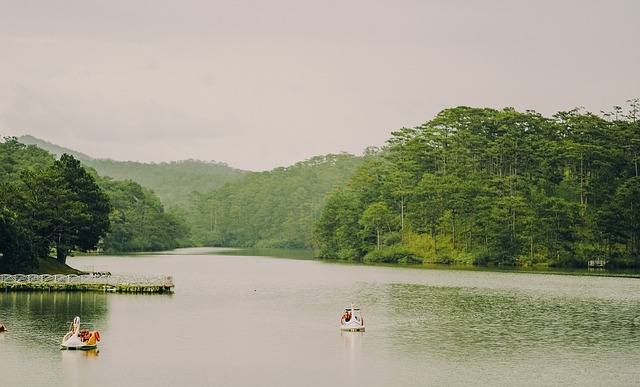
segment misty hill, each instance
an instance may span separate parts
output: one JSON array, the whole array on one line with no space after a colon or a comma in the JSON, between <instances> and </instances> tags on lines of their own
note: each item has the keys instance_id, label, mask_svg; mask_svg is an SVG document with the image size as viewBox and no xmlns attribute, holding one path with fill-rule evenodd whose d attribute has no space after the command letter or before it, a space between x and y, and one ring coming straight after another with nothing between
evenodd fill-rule
<instances>
[{"instance_id":1,"label":"misty hill","mask_svg":"<svg viewBox=\"0 0 640 387\"><path fill-rule=\"evenodd\" d=\"M65 153L71 155L75 158L83 162L93 159L90 156L67 148L62 147L47 141L34 137L30 135L24 135L17 138L19 142L28 145L35 145L59 157L61 155Z\"/></svg>"},{"instance_id":2,"label":"misty hill","mask_svg":"<svg viewBox=\"0 0 640 387\"><path fill-rule=\"evenodd\" d=\"M223 163L194 160L187 160L164 163L144 163L129 161L117 161L109 159L95 159L85 154L50 143L32 136L25 135L17 139L23 144L33 144L58 156L64 153L70 154L86 165L93 168L102 176L109 176L117 180L132 180L154 191L166 207L174 205L184 205L188 200L189 195L193 192L207 193L220 187L226 183L236 179L245 174L246 172L229 166Z\"/></svg>"},{"instance_id":3,"label":"misty hill","mask_svg":"<svg viewBox=\"0 0 640 387\"><path fill-rule=\"evenodd\" d=\"M288 167L280 167L267 172L251 172L219 189L206 194L194 195L186 214L186 221L192 233L192 239L197 245L211 246L277 248L312 248L311 231L314 223L318 220L328 194L336 190L340 191L363 163L381 159L378 151L371 147L364 156L356 156L345 153L317 156Z\"/></svg>"}]
</instances>

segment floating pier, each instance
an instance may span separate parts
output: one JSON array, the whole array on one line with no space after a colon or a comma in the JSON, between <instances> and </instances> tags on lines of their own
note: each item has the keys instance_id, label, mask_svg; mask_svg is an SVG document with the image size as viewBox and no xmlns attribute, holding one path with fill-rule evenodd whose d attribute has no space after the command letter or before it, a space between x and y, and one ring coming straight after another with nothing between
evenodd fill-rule
<instances>
[{"instance_id":1,"label":"floating pier","mask_svg":"<svg viewBox=\"0 0 640 387\"><path fill-rule=\"evenodd\" d=\"M69 275L63 274L52 275L48 274L0 274L0 291L96 291L126 293L156 293L161 294L172 293L175 287L172 276L149 276L103 273L92 273L80 275L73 274Z\"/></svg>"}]
</instances>

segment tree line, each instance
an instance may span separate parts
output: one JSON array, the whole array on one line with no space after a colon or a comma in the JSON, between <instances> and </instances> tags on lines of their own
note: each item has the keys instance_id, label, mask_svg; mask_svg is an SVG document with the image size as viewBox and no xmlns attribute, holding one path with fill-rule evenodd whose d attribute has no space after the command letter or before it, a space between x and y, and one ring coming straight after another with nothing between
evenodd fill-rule
<instances>
[{"instance_id":1,"label":"tree line","mask_svg":"<svg viewBox=\"0 0 640 387\"><path fill-rule=\"evenodd\" d=\"M638 100L634 99L627 114L619 107L600 116L578 109L558 113L549 119L533 111L519 112L511 108L501 110L464 107L443 110L433 119L415 128L406 128L393 132L381 157L364 162L345 187L336 189L331 193L313 230L313 242L319 256L324 258L392 262L474 263L472 264L583 266L590 260L602 260L616 266L639 266L638 252L640 232L640 180L638 168L640 157L640 124L638 118Z\"/></svg>"},{"instance_id":2,"label":"tree line","mask_svg":"<svg viewBox=\"0 0 640 387\"><path fill-rule=\"evenodd\" d=\"M167 209L153 190L129 179L117 180L109 176L100 176L97 172L69 154L62 154L59 160L38 146L21 144L16 138L9 137L0 142L0 251L0 272L26 272L37 266L37 258L56 254L62 263L67 255L77 251L98 250L111 253L166 250L178 247L197 246L311 248L311 227L320 214L326 193L333 187L345 185L363 158L347 154L336 154L317 156L289 167L281 167L268 172L244 172L242 177L232 179L218 189L203 192L195 190L183 200L187 204L171 206ZM46 230L38 227L43 223L69 224L69 234L81 235L74 227L83 222L92 222L90 209L101 209L100 232L80 244L70 241L65 245L56 243ZM65 183L48 177L59 163L70 166L74 174L91 183L95 203L81 203L75 194L63 195L55 190L64 188L64 192L81 192L77 182L72 179ZM166 181L168 192L177 183L170 178L183 162L154 166L156 179ZM229 176L214 171L212 177L229 180ZM369 148L364 159L376 155L376 148ZM37 203L41 210L28 212L26 208ZM211 173L207 166L195 165L205 173ZM77 217L72 216L72 209L77 210ZM48 196L41 196L38 192L47 192ZM108 223L104 222L106 212Z\"/></svg>"},{"instance_id":3,"label":"tree line","mask_svg":"<svg viewBox=\"0 0 640 387\"><path fill-rule=\"evenodd\" d=\"M363 158L344 153L317 156L288 167L282 167L266 172L249 172L241 178L227 183L222 187L208 193L192 192L184 217L187 221L192 234L192 242L197 245L237 247L286 248L311 248L311 228L320 216L326 195L334 186L344 186L357 167L366 159L376 154L375 148L369 148Z\"/></svg>"},{"instance_id":4,"label":"tree line","mask_svg":"<svg viewBox=\"0 0 640 387\"><path fill-rule=\"evenodd\" d=\"M163 168L196 170L227 180L209 183L216 187L207 192L195 190L167 210L153 190L129 179L119 180L102 175L66 153L57 158L37 146L23 144L11 137L0 141L0 272L23 272L37 265L37 257L55 254L61 262L72 252L99 249L109 252L153 251L192 246L313 248L319 258L388 262L582 266L589 260L600 259L617 266L638 266L640 180L637 169L640 156L640 131L637 100L631 100L628 112L619 108L597 115L577 109L545 117L533 111L461 107L444 110L423 125L394 131L384 149L368 148L363 155L329 154L265 172L232 171L231 176L193 162L153 166L155 182L166 181L167 197L176 196L170 189L176 182L163 176Z\"/></svg>"},{"instance_id":5,"label":"tree line","mask_svg":"<svg viewBox=\"0 0 640 387\"><path fill-rule=\"evenodd\" d=\"M39 257L47 257L54 254L58 261L65 263L67 256L76 251L85 251L103 249L110 251L145 251L170 249L180 246L188 236L188 230L183 220L177 215L165 211L158 198L149 190L132 181L116 181L107 177L101 177L93 170L84 166L71 155L63 154L58 160L51 154L37 146L21 144L16 138L9 137L0 142L0 272L26 272L37 270Z\"/></svg>"},{"instance_id":6,"label":"tree line","mask_svg":"<svg viewBox=\"0 0 640 387\"><path fill-rule=\"evenodd\" d=\"M97 172L69 154L62 154L59 161L50 153L35 145L26 145L10 137L0 143L0 251L0 272L26 272L37 267L38 258L54 254L64 263L67 255L78 251L97 250L111 253L166 250L178 247L197 246L311 248L311 228L319 216L326 194L332 187L344 185L364 159L376 157L378 151L374 148L368 149L364 158L342 153L314 157L289 167L281 167L268 172L248 172L217 189L207 192L193 191L184 201L187 205L175 205L167 209L153 190L129 179L117 180L109 176L100 176ZM71 179L65 183L46 176L54 175L54 166L62 163L74 171L73 176L81 176L95 193L90 202L83 203L73 194L81 191L78 181ZM66 245L58 244L40 224L63 224L69 224L68 234L87 238L82 244L69 240ZM83 234L76 228L83 222L92 223L102 231L92 236ZM100 209L102 224L90 218L92 209ZM171 179L167 179L159 165L154 167L158 176L163 176L168 185L177 185ZM177 166L172 163L164 166L171 169L167 173L171 176ZM26 207L40 205L40 210L28 212ZM48 192L46 197L39 192Z\"/></svg>"}]
</instances>

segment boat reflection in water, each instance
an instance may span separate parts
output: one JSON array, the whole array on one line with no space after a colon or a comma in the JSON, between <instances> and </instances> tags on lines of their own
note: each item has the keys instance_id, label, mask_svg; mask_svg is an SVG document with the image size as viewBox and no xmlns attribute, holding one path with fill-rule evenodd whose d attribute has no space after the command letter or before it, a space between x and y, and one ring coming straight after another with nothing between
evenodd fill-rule
<instances>
[{"instance_id":1,"label":"boat reflection in water","mask_svg":"<svg viewBox=\"0 0 640 387\"><path fill-rule=\"evenodd\" d=\"M91 349L79 351L61 351L63 355L63 360L64 362L72 365L81 360L78 359L90 359L98 357L100 353L100 348L95 348Z\"/></svg>"}]
</instances>

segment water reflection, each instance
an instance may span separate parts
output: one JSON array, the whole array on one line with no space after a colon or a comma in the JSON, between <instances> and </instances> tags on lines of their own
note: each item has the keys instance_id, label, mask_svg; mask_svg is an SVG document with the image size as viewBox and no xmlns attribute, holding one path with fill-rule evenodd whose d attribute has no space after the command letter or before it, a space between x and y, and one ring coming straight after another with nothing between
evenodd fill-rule
<instances>
[{"instance_id":1,"label":"water reflection","mask_svg":"<svg viewBox=\"0 0 640 387\"><path fill-rule=\"evenodd\" d=\"M232 249L217 251L216 254L222 255L245 256L265 256L278 258L282 258L304 260L315 260L315 254L313 250L301 249L266 248L244 248L242 249Z\"/></svg>"},{"instance_id":2,"label":"water reflection","mask_svg":"<svg viewBox=\"0 0 640 387\"><path fill-rule=\"evenodd\" d=\"M95 376L91 374L92 363L96 363L99 353L99 349L93 349L91 350L62 350L60 351L62 359L62 375L64 375L65 383L69 385L82 385L92 381L90 380Z\"/></svg>"},{"instance_id":3,"label":"water reflection","mask_svg":"<svg viewBox=\"0 0 640 387\"><path fill-rule=\"evenodd\" d=\"M108 308L106 295L98 292L9 292L0 294L0 309L2 313L3 324L9 327L12 339L36 343L57 343L67 331L68 323L76 316L81 316L84 321L98 323L104 322Z\"/></svg>"},{"instance_id":4,"label":"water reflection","mask_svg":"<svg viewBox=\"0 0 640 387\"><path fill-rule=\"evenodd\" d=\"M357 372L359 368L359 361L363 358L362 349L365 332L357 332L341 331L340 333L342 340L343 347L342 356L342 364L345 369L345 371L351 380L356 379Z\"/></svg>"},{"instance_id":5,"label":"water reflection","mask_svg":"<svg viewBox=\"0 0 640 387\"><path fill-rule=\"evenodd\" d=\"M96 348L95 349L85 350L61 350L63 362L64 366L70 366L74 367L88 360L86 359L92 360L99 356L100 352L100 349Z\"/></svg>"},{"instance_id":6,"label":"water reflection","mask_svg":"<svg viewBox=\"0 0 640 387\"><path fill-rule=\"evenodd\" d=\"M415 269L331 264L325 262L203 254L121 257L96 256L70 259L71 264L105 266L115 273L168 273L176 277L176 293L172 296L98 293L0 293L0 321L10 329L0 340L1 385L79 385L88 381L97 386L132 385L229 385L323 386L341 384L374 386L465 385L635 385L640 378L637 360L640 356L640 282L634 279ZM95 322L103 338L98 351L60 351L59 344L67 323L77 314L86 322ZM367 325L367 332L339 332L338 317L345 303L353 301L362 306Z\"/></svg>"},{"instance_id":7,"label":"water reflection","mask_svg":"<svg viewBox=\"0 0 640 387\"><path fill-rule=\"evenodd\" d=\"M394 343L400 346L399 351L412 353L437 351L438 355L457 358L509 357L528 353L588 349L592 351L618 350L623 346L640 341L640 332L634 322L634 311L640 310L640 302L592 299L575 296L553 296L515 290L509 291L479 288L437 287L414 284L392 284L389 288L390 321L398 328L392 331Z\"/></svg>"},{"instance_id":8,"label":"water reflection","mask_svg":"<svg viewBox=\"0 0 640 387\"><path fill-rule=\"evenodd\" d=\"M340 331L343 340L344 348L346 352L352 354L359 350L364 332L358 332Z\"/></svg>"}]
</instances>

